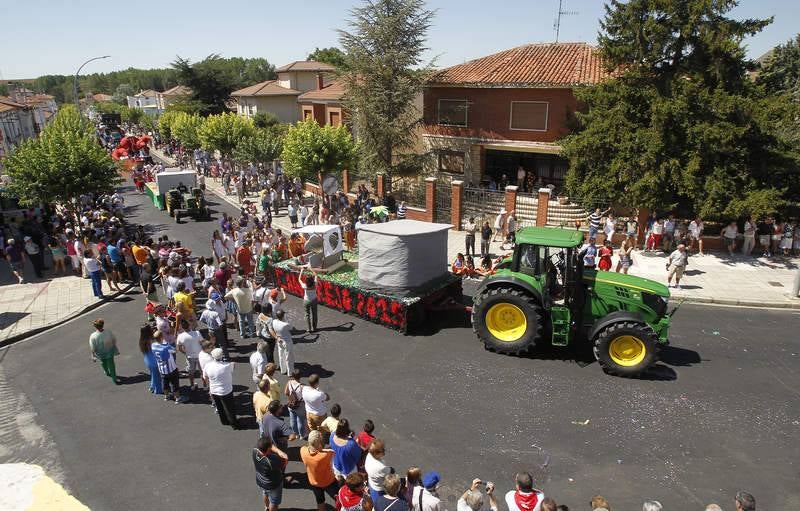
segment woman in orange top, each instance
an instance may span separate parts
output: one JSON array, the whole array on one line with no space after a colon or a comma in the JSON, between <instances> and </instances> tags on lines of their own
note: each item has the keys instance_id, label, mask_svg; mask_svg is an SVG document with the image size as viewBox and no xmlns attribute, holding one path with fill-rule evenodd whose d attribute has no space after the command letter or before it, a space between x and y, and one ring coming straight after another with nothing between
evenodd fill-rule
<instances>
[{"instance_id":1,"label":"woman in orange top","mask_svg":"<svg viewBox=\"0 0 800 511\"><path fill-rule=\"evenodd\" d=\"M333 471L332 463L334 455L334 451L330 449L324 449L322 433L313 429L309 434L308 439L308 446L301 446L300 453L302 461L306 467L307 471L308 480L315 497L318 511L326 511L325 496L326 493L334 500L338 489Z\"/></svg>"}]
</instances>

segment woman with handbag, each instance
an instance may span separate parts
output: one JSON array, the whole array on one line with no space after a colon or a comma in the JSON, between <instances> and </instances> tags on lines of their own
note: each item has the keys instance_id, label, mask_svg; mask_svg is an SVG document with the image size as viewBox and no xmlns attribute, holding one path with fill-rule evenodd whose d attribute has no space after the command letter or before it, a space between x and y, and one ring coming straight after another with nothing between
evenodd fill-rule
<instances>
[{"instance_id":1,"label":"woman with handbag","mask_svg":"<svg viewBox=\"0 0 800 511\"><path fill-rule=\"evenodd\" d=\"M302 397L302 393L303 385L300 381L300 371L295 368L290 375L283 392L287 397L287 407L289 411L290 426L292 430L298 437L307 438L305 431L305 425L306 421L305 408Z\"/></svg>"}]
</instances>

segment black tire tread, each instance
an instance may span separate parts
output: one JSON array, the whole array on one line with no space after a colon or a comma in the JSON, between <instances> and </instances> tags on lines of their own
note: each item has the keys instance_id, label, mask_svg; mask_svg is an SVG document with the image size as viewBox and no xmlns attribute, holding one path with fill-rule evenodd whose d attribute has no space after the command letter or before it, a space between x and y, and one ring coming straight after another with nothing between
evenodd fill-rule
<instances>
[{"instance_id":1,"label":"black tire tread","mask_svg":"<svg viewBox=\"0 0 800 511\"><path fill-rule=\"evenodd\" d=\"M500 286L486 289L474 299L471 318L473 330L486 349L493 352L510 355L521 355L529 351L538 343L542 336L543 325L542 316L543 316L541 307L534 297L523 290L515 287L505 286ZM479 310L482 302L489 297L505 295L510 295L522 299L536 315L538 319L535 330L530 342L526 345L518 348L510 348L498 349L497 345L490 339L486 339L481 333L476 324L476 310Z\"/></svg>"},{"instance_id":2,"label":"black tire tread","mask_svg":"<svg viewBox=\"0 0 800 511\"><path fill-rule=\"evenodd\" d=\"M606 373L612 375L627 378L636 378L640 376L656 363L659 359L659 355L661 346L654 331L648 324L632 321L621 321L612 324L602 329L595 337L593 341L593 349L594 355L599 364ZM622 369L614 363L609 363L604 357L600 356L600 352L606 339L612 339L616 337L616 333L622 330L639 330L640 336L645 343L650 359L644 367L638 370L632 370L628 368Z\"/></svg>"}]
</instances>

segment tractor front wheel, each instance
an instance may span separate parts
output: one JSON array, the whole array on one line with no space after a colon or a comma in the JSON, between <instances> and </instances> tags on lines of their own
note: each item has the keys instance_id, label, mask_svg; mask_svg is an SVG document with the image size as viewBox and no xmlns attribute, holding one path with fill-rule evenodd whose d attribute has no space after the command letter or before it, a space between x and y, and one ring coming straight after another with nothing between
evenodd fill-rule
<instances>
[{"instance_id":1,"label":"tractor front wheel","mask_svg":"<svg viewBox=\"0 0 800 511\"><path fill-rule=\"evenodd\" d=\"M594 355L601 367L609 374L625 377L634 377L639 375L658 361L659 346L656 334L651 327L644 323L621 321L603 328L596 336L594 340Z\"/></svg>"},{"instance_id":2,"label":"tractor front wheel","mask_svg":"<svg viewBox=\"0 0 800 511\"><path fill-rule=\"evenodd\" d=\"M485 290L476 298L472 311L472 319L473 329L487 349L506 354L519 354L529 350L539 341L542 335L542 313L541 308L536 299L523 290L513 287L498 287Z\"/></svg>"}]
</instances>

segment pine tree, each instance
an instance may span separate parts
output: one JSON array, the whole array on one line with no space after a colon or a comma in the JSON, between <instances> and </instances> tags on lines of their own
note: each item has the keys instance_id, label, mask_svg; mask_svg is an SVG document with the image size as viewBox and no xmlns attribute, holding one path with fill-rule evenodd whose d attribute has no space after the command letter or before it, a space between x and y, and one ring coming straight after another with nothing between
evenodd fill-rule
<instances>
[{"instance_id":1,"label":"pine tree","mask_svg":"<svg viewBox=\"0 0 800 511\"><path fill-rule=\"evenodd\" d=\"M432 63L423 61L428 30L432 24L433 12L424 8L424 0L366 0L363 5L351 10L350 31L340 31L340 43L346 54L345 71L341 77L346 86L345 102L350 122L359 141L359 173L364 176L386 175L390 183L392 175L418 172L422 165L423 157L413 153L417 129L422 121L422 112L414 106L414 100L421 94L432 69Z\"/></svg>"}]
</instances>

